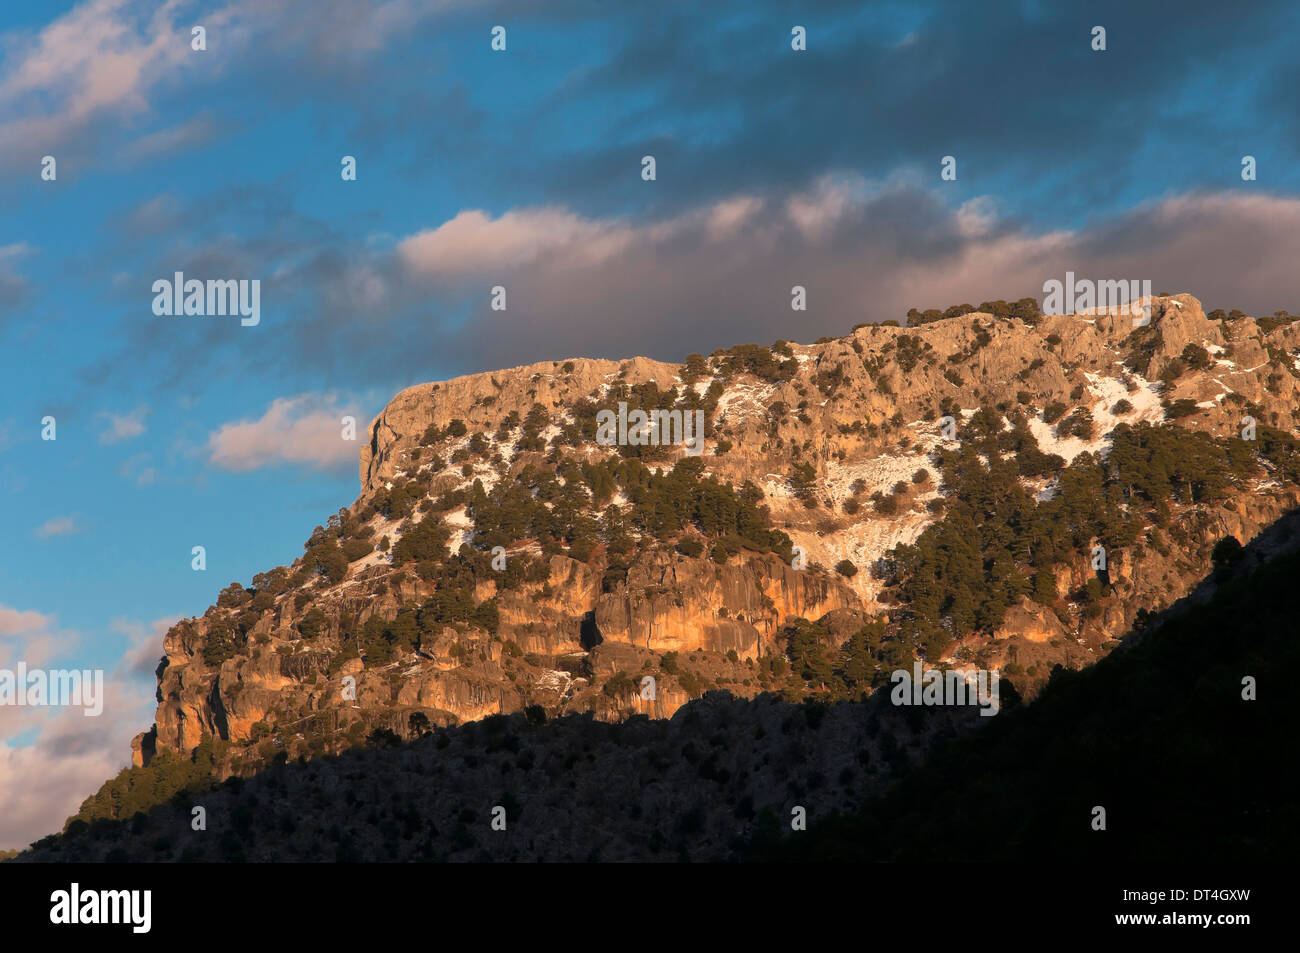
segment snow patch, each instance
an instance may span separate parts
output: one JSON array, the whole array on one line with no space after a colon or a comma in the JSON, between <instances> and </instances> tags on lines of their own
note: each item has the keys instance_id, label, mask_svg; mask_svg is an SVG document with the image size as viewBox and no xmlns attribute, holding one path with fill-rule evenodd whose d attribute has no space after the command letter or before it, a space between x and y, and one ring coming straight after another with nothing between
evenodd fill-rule
<instances>
[{"instance_id":1,"label":"snow patch","mask_svg":"<svg viewBox=\"0 0 1300 953\"><path fill-rule=\"evenodd\" d=\"M1118 424L1145 421L1157 423L1163 420L1164 412L1156 385L1137 374L1130 376L1139 389L1130 394L1124 380L1085 372L1089 392L1097 399L1089 409L1094 421L1094 439L1088 440L1078 437L1057 437L1054 424L1048 425L1039 413L1027 425L1043 453L1060 455L1068 464L1084 452L1104 455L1110 444L1109 434ZM1119 415L1112 412L1112 408L1122 398L1132 405L1132 410Z\"/></svg>"},{"instance_id":2,"label":"snow patch","mask_svg":"<svg viewBox=\"0 0 1300 953\"><path fill-rule=\"evenodd\" d=\"M474 527L473 521L467 516L467 508L462 506L443 515L443 522L453 531L448 543L449 551L453 554L458 553L462 545L472 546L473 541Z\"/></svg>"},{"instance_id":3,"label":"snow patch","mask_svg":"<svg viewBox=\"0 0 1300 953\"><path fill-rule=\"evenodd\" d=\"M867 460L851 464L842 464L836 461L828 461L826 478L821 483L821 490L833 501L838 511L844 502L852 496L851 485L860 478L866 483L866 489L861 498L864 506L869 506L868 497L875 492L890 493L894 485L900 481L910 485L912 476L919 468L929 471L932 484L938 481L937 470L930 461L928 449L892 455L883 455Z\"/></svg>"},{"instance_id":4,"label":"snow patch","mask_svg":"<svg viewBox=\"0 0 1300 953\"><path fill-rule=\"evenodd\" d=\"M534 683L537 688L563 694L567 692L572 682L572 676L567 672L560 670L546 670Z\"/></svg>"},{"instance_id":5,"label":"snow patch","mask_svg":"<svg viewBox=\"0 0 1300 953\"><path fill-rule=\"evenodd\" d=\"M770 399L776 390L776 385L738 384L726 389L719 399L717 407L718 419L730 422L745 417L762 419L766 417L770 404Z\"/></svg>"}]
</instances>

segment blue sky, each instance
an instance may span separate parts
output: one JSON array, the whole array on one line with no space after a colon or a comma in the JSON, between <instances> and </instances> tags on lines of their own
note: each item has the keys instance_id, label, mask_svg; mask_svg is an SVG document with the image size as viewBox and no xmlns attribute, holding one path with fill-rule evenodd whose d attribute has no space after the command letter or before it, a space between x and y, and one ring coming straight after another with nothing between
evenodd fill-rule
<instances>
[{"instance_id":1,"label":"blue sky","mask_svg":"<svg viewBox=\"0 0 1300 953\"><path fill-rule=\"evenodd\" d=\"M1152 279L1160 290L1192 292L1210 306L1300 310L1294 274L1300 221L1295 4L1161 3L707 3L616 4L236 0L223 4L97 0L0 7L0 503L10 540L0 557L0 667L17 662L105 668L115 693L102 719L0 708L0 849L50 830L127 757L127 741L152 721L153 672L167 620L201 613L225 584L295 558L313 527L357 495L357 445L339 440L337 419L352 413L361 431L395 392L414 383L546 359L642 355L671 360L744 341L809 340L918 308L1034 294L1063 271ZM262 323L246 329L234 317L154 316L151 284L180 270L190 277L261 280ZM792 283L809 287L810 311L793 318L787 301ZM509 311L488 311L488 288L509 288ZM190 570L191 546L207 547L207 572ZM942 156L957 158L957 181L939 180ZM342 156L357 157L357 181L340 179ZM507 27L507 50L489 48L494 24ZM792 26L807 28L807 51L791 50ZM641 180L641 156L656 156L657 179ZM1258 180L1241 180L1242 156L1256 157ZM57 418L57 441L39 439L44 416ZM206 27L207 50L191 50L192 25ZM1107 50L1091 50L1092 26L1106 26ZM43 156L56 157L57 180L41 180Z\"/></svg>"}]
</instances>

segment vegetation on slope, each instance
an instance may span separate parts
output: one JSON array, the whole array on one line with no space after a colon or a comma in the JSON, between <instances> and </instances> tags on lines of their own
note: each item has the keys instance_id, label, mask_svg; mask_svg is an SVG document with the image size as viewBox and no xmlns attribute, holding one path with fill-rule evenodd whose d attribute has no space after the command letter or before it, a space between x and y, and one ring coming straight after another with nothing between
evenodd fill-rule
<instances>
[{"instance_id":1,"label":"vegetation on slope","mask_svg":"<svg viewBox=\"0 0 1300 953\"><path fill-rule=\"evenodd\" d=\"M988 730L958 739L882 797L853 812L813 824L807 832L756 845L752 857L780 861L1013 860L1126 861L1287 860L1300 844L1300 767L1292 755L1300 722L1287 690L1300 659L1294 581L1300 573L1300 554L1292 554L1222 581L1210 602L1177 615L1080 673L1058 669L1034 704L996 716ZM1106 809L1106 831L1093 830L1093 809ZM1257 687L1258 700L1244 700L1243 680L1250 677Z\"/></svg>"}]
</instances>

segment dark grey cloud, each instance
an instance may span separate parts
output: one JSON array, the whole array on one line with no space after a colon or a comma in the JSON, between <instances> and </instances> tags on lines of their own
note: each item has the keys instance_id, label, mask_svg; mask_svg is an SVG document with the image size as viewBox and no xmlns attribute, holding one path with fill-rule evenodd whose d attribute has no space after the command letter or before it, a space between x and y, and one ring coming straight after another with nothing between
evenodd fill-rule
<instances>
[{"instance_id":1,"label":"dark grey cloud","mask_svg":"<svg viewBox=\"0 0 1300 953\"><path fill-rule=\"evenodd\" d=\"M509 277L510 311L498 314L481 305L458 337L445 342L444 353L457 355L468 368L483 369L577 355L617 358L638 354L668 360L742 342L768 343L780 337L808 342L821 336L843 334L858 321L902 320L909 307L929 308L998 298L1043 297L1042 283L1073 270L1079 277L1151 279L1155 291L1190 292L1210 307L1239 308L1256 315L1300 306L1293 274L1300 247L1300 200L1240 195L1193 195L1143 207L1076 232L1039 232L995 225L979 235L925 192L903 186L849 207L828 232L814 239L807 236L772 202L731 239L714 242L689 229L667 241L635 241L625 253L588 268L570 268L552 261L514 271ZM790 288L797 284L807 287L809 308L806 314L790 310Z\"/></svg>"},{"instance_id":2,"label":"dark grey cloud","mask_svg":"<svg viewBox=\"0 0 1300 953\"><path fill-rule=\"evenodd\" d=\"M288 390L394 391L413 382L570 356L623 357L639 354L669 360L738 343L841 335L857 322L902 319L909 307L929 308L996 298L1042 297L1042 282L1071 270L1080 276L1150 279L1158 290L1191 292L1211 307L1237 307L1253 314L1300 306L1292 271L1300 249L1300 199L1248 192L1193 193L1143 205L1074 231L1042 230L1013 218L996 218L994 201L977 200L952 209L937 190L904 177L880 182L846 176L826 178L804 190L736 195L683 213L649 221L632 217L590 218L556 206L517 210L501 216L467 212L393 245L370 246L272 203L267 212L297 226L247 241L214 238L152 265L162 274L263 276L263 324L243 329L235 318L154 318L145 284L138 315L123 322L133 360L106 359L99 372L147 377L151 387L183 389L220 374L279 381ZM789 309L793 285L807 288L808 312ZM490 288L507 288L508 311L489 309Z\"/></svg>"},{"instance_id":3,"label":"dark grey cloud","mask_svg":"<svg viewBox=\"0 0 1300 953\"><path fill-rule=\"evenodd\" d=\"M4 318L6 314L16 309L27 300L29 293L29 284L21 269L20 260L30 254L30 250L24 243L0 247L0 319Z\"/></svg>"},{"instance_id":4,"label":"dark grey cloud","mask_svg":"<svg viewBox=\"0 0 1300 953\"><path fill-rule=\"evenodd\" d=\"M830 169L849 168L877 176L904 165L936 179L942 155L957 156L961 175L950 188L960 199L995 190L1024 213L1060 219L1118 207L1163 191L1222 186L1234 173L1241 155L1255 150L1294 155L1296 145L1261 141L1257 131L1272 121L1291 122L1293 57L1284 39L1300 27L1298 8L1282 1L1252 5L1249 15L1225 15L1221 4L1196 1L1177 5L1123 2L991 4L936 2L865 8L855 4L665 4L621 10L618 24L600 35L607 51L600 66L580 70L526 110L494 117L514 148L505 148L477 123L439 125L438 152L474 187L512 202L559 201L590 214L608 214L632 204L644 213L666 214L730 191L798 187ZM600 22L591 4L570 4L544 15L548 25L578 30ZM640 155L654 153L661 167L659 185L630 196ZM788 27L797 22L809 28L809 52L790 51ZM1273 165L1272 186L1300 184L1300 171ZM1091 26L1106 26L1107 51L1090 50ZM567 129L572 148L556 152L555 126Z\"/></svg>"}]
</instances>

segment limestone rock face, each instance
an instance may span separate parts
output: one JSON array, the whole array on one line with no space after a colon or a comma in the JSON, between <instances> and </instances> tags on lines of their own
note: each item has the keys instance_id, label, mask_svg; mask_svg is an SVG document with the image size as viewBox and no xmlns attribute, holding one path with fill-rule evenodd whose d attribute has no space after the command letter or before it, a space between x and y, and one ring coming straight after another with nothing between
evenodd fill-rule
<instances>
[{"instance_id":1,"label":"limestone rock face","mask_svg":"<svg viewBox=\"0 0 1300 953\"><path fill-rule=\"evenodd\" d=\"M886 565L895 547L915 542L942 514L946 499L936 452L947 444L940 418L986 408L1023 415L1041 450L1069 462L1083 452L1104 456L1115 426L1144 422L1236 436L1248 412L1259 424L1294 433L1300 421L1300 322L1210 320L1195 297L1182 294L1150 299L1150 324L1137 328L1129 314L1047 315L1034 324L974 313L912 328L864 326L841 338L720 353L684 364L575 358L421 384L399 392L370 425L360 452L360 496L323 532L362 550L341 572L298 557L262 591L241 590L166 633L154 727L132 741L133 764L146 764L159 750L188 755L207 736L220 740L220 772L249 771L284 751L292 756L338 750L378 730L409 737L435 726L537 707L551 714L591 711L599 718L670 717L699 692L721 686L741 697L783 688L764 662L785 652L788 626L796 619L815 621L841 646L869 619L890 624L907 613L889 591ZM1116 556L1108 578L1120 596L1087 618L1071 599L1095 574L1083 558L1054 567L1058 588L1053 606L1021 598L993 632L957 633L945 663L1086 664L1104 655L1143 612L1171 605L1208 573L1213 544L1229 534L1246 543L1297 502L1297 487L1268 479L1213 504L1174 507L1175 545L1143 545ZM703 538L688 520L678 539L644 529L663 514L645 513L621 486L595 500L584 483L583 464L627 462L630 449L593 440L595 408L611 410L631 393L661 408L692 400L707 412L698 480L715 480L762 507L769 527L788 536L792 559L717 537ZM475 505L516 481L566 524L562 543L476 524ZM429 518L448 535L440 562L420 553L398 565L397 548ZM1053 405L1089 411L1096 428L1089 438L1059 434L1045 413ZM447 565L463 547L476 569L460 595L475 613L452 606ZM388 655L361 648L367 626L409 631L418 619L419 638L400 640ZM614 513L626 537L575 545L572 529ZM503 557L529 565L524 578L509 583L485 565L499 543ZM691 455L675 444L644 460L664 474ZM393 505L392 496L418 486L419 499ZM1026 488L1049 499L1050 480Z\"/></svg>"},{"instance_id":2,"label":"limestone rock face","mask_svg":"<svg viewBox=\"0 0 1300 953\"><path fill-rule=\"evenodd\" d=\"M638 563L629 572L627 582L597 598L594 618L602 638L641 645L649 649L691 652L697 649L724 654L733 650L742 658L756 658L764 652L780 651L773 640L782 621L798 617L816 619L833 610L861 605L857 597L847 586L832 577L812 576L792 569L774 556L753 559L741 565L716 566L709 562L674 556L664 556Z\"/></svg>"},{"instance_id":3,"label":"limestone rock face","mask_svg":"<svg viewBox=\"0 0 1300 953\"><path fill-rule=\"evenodd\" d=\"M1019 604L1012 607L1006 614L998 634L1001 638L1009 638L1017 635L1030 642L1041 643L1066 637L1067 633L1064 626L1051 611L1026 599L1022 599Z\"/></svg>"},{"instance_id":4,"label":"limestone rock face","mask_svg":"<svg viewBox=\"0 0 1300 953\"><path fill-rule=\"evenodd\" d=\"M360 478L364 494L385 483L400 466L401 453L418 446L420 437L430 425L445 427L454 419L464 420L471 430L491 431L509 409L520 409L521 414L537 402L549 409L557 409L572 398L588 394L625 370L624 379L633 384L649 380L671 381L680 370L680 366L641 358L623 362L577 358L563 363L546 362L485 374L467 375L443 382L421 384L401 391L369 426L370 442L361 449Z\"/></svg>"}]
</instances>

